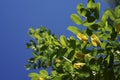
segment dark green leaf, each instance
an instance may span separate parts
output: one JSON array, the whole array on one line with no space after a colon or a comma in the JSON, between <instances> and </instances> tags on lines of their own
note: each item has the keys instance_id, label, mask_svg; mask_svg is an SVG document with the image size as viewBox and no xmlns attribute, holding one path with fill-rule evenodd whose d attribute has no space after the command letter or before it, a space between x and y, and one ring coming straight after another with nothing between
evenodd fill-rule
<instances>
[{"instance_id":1,"label":"dark green leaf","mask_svg":"<svg viewBox=\"0 0 120 80\"><path fill-rule=\"evenodd\" d=\"M91 30L87 28L86 32L87 34L87 35L91 36L92 35L92 31Z\"/></svg>"},{"instance_id":2,"label":"dark green leaf","mask_svg":"<svg viewBox=\"0 0 120 80\"><path fill-rule=\"evenodd\" d=\"M94 24L89 27L94 30L98 30L98 28L102 27L98 24Z\"/></svg>"},{"instance_id":3,"label":"dark green leaf","mask_svg":"<svg viewBox=\"0 0 120 80\"><path fill-rule=\"evenodd\" d=\"M95 5L94 16L98 19L99 19L100 7L100 3L98 3Z\"/></svg>"}]
</instances>

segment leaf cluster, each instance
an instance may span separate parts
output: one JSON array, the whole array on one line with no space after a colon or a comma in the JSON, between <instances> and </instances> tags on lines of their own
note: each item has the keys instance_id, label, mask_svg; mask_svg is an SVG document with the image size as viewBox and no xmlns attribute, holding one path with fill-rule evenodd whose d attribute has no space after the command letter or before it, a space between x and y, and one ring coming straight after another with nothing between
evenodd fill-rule
<instances>
[{"instance_id":1,"label":"leaf cluster","mask_svg":"<svg viewBox=\"0 0 120 80\"><path fill-rule=\"evenodd\" d=\"M106 10L101 18L99 17L100 9L100 3L95 3L95 1L93 0L88 0L87 6L85 8L83 4L78 4L77 7L77 13L73 13L70 17L75 24L79 26L84 25L81 27L86 27L86 29L84 30L80 30L79 27L74 26L70 26L69 25L68 30L75 34L78 39L77 39L72 36L71 35L68 39L63 35L62 34L59 38L54 34L51 33L51 31L42 26L41 27L36 29L30 28L29 30L29 34L33 39L28 42L30 43L27 43L27 48L29 48L33 50L32 55L33 53L33 57L28 60L28 64L26 65L26 69L33 69L42 68L46 69L50 67L52 68L52 69L51 73L47 74L46 70L40 70L40 74L34 73L30 73L29 76L30 77L34 80L119 80L120 76L120 59L119 61L120 55L120 41L119 43L118 39L120 36L120 6L118 6L113 10L110 9Z\"/></svg>"}]
</instances>

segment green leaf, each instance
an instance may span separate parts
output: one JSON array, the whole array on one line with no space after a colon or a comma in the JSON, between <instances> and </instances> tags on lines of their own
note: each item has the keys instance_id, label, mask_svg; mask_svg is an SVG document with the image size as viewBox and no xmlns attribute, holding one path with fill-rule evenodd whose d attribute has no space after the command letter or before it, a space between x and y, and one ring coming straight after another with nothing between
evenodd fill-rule
<instances>
[{"instance_id":1,"label":"green leaf","mask_svg":"<svg viewBox=\"0 0 120 80\"><path fill-rule=\"evenodd\" d=\"M81 22L81 18L76 14L72 14L70 17L74 23L79 25L83 22Z\"/></svg>"},{"instance_id":2,"label":"green leaf","mask_svg":"<svg viewBox=\"0 0 120 80\"><path fill-rule=\"evenodd\" d=\"M74 60L75 56L74 57L75 53L75 50L71 50L69 54L68 55L68 60L69 58L72 62Z\"/></svg>"},{"instance_id":3,"label":"green leaf","mask_svg":"<svg viewBox=\"0 0 120 80\"><path fill-rule=\"evenodd\" d=\"M38 78L33 78L30 80L38 80Z\"/></svg>"},{"instance_id":4,"label":"green leaf","mask_svg":"<svg viewBox=\"0 0 120 80\"><path fill-rule=\"evenodd\" d=\"M94 24L90 26L90 29L94 30L98 30L101 26L98 24Z\"/></svg>"},{"instance_id":5,"label":"green leaf","mask_svg":"<svg viewBox=\"0 0 120 80\"><path fill-rule=\"evenodd\" d=\"M67 29L77 35L80 31L77 27L73 26L69 26Z\"/></svg>"},{"instance_id":6,"label":"green leaf","mask_svg":"<svg viewBox=\"0 0 120 80\"><path fill-rule=\"evenodd\" d=\"M40 77L39 74L35 73L32 73L28 74L29 77L34 78L39 78Z\"/></svg>"},{"instance_id":7,"label":"green leaf","mask_svg":"<svg viewBox=\"0 0 120 80\"><path fill-rule=\"evenodd\" d=\"M88 15L87 20L89 23L95 22L96 18L93 16L89 16Z\"/></svg>"},{"instance_id":8,"label":"green leaf","mask_svg":"<svg viewBox=\"0 0 120 80\"><path fill-rule=\"evenodd\" d=\"M56 76L57 74L58 73L54 70L53 72L52 70L52 76Z\"/></svg>"},{"instance_id":9,"label":"green leaf","mask_svg":"<svg viewBox=\"0 0 120 80\"><path fill-rule=\"evenodd\" d=\"M62 80L62 76L57 76L52 79L53 80Z\"/></svg>"},{"instance_id":10,"label":"green leaf","mask_svg":"<svg viewBox=\"0 0 120 80\"><path fill-rule=\"evenodd\" d=\"M98 50L96 49L98 48L94 48L93 50L93 54L91 55L96 56Z\"/></svg>"},{"instance_id":11,"label":"green leaf","mask_svg":"<svg viewBox=\"0 0 120 80\"><path fill-rule=\"evenodd\" d=\"M90 23L89 21L90 19L89 17L89 20L85 20L83 23L83 26L89 27L95 23L96 21L94 17Z\"/></svg>"},{"instance_id":12,"label":"green leaf","mask_svg":"<svg viewBox=\"0 0 120 80\"><path fill-rule=\"evenodd\" d=\"M108 64L110 63L110 55L108 55L106 59Z\"/></svg>"},{"instance_id":13,"label":"green leaf","mask_svg":"<svg viewBox=\"0 0 120 80\"><path fill-rule=\"evenodd\" d=\"M84 5L82 4L78 4L76 8L79 14L80 9L84 8Z\"/></svg>"},{"instance_id":14,"label":"green leaf","mask_svg":"<svg viewBox=\"0 0 120 80\"><path fill-rule=\"evenodd\" d=\"M80 16L85 16L86 17L87 12L88 14L88 10L84 8L82 8L82 10L81 8L79 12L78 10L78 14L82 15Z\"/></svg>"},{"instance_id":15,"label":"green leaf","mask_svg":"<svg viewBox=\"0 0 120 80\"><path fill-rule=\"evenodd\" d=\"M30 29L29 27L29 33L30 35L34 34L35 30L31 27Z\"/></svg>"},{"instance_id":16,"label":"green leaf","mask_svg":"<svg viewBox=\"0 0 120 80\"><path fill-rule=\"evenodd\" d=\"M90 76L91 75L87 72L80 72L80 74L78 76L81 78L85 77L86 78Z\"/></svg>"},{"instance_id":17,"label":"green leaf","mask_svg":"<svg viewBox=\"0 0 120 80\"><path fill-rule=\"evenodd\" d=\"M91 30L87 28L86 32L88 36L91 36L92 35L92 31Z\"/></svg>"},{"instance_id":18,"label":"green leaf","mask_svg":"<svg viewBox=\"0 0 120 80\"><path fill-rule=\"evenodd\" d=\"M40 70L40 75L39 76L44 78L48 76L48 72L45 70Z\"/></svg>"},{"instance_id":19,"label":"green leaf","mask_svg":"<svg viewBox=\"0 0 120 80\"><path fill-rule=\"evenodd\" d=\"M98 19L99 19L100 7L100 3L98 3L95 5L94 16Z\"/></svg>"},{"instance_id":20,"label":"green leaf","mask_svg":"<svg viewBox=\"0 0 120 80\"><path fill-rule=\"evenodd\" d=\"M89 0L87 4L87 8L94 9L95 7L95 2L93 0Z\"/></svg>"},{"instance_id":21,"label":"green leaf","mask_svg":"<svg viewBox=\"0 0 120 80\"><path fill-rule=\"evenodd\" d=\"M37 33L36 33L32 36L35 38L39 40L40 39L41 39L40 35Z\"/></svg>"},{"instance_id":22,"label":"green leaf","mask_svg":"<svg viewBox=\"0 0 120 80\"><path fill-rule=\"evenodd\" d=\"M104 42L103 41L100 45L102 49L105 49L106 43Z\"/></svg>"},{"instance_id":23,"label":"green leaf","mask_svg":"<svg viewBox=\"0 0 120 80\"><path fill-rule=\"evenodd\" d=\"M63 64L63 68L65 72L68 71L71 73L73 72L73 70L72 63L71 63L67 61Z\"/></svg>"},{"instance_id":24,"label":"green leaf","mask_svg":"<svg viewBox=\"0 0 120 80\"><path fill-rule=\"evenodd\" d=\"M104 31L110 31L108 32L112 33L112 29L109 25L107 20L105 23L104 29L106 30Z\"/></svg>"},{"instance_id":25,"label":"green leaf","mask_svg":"<svg viewBox=\"0 0 120 80\"><path fill-rule=\"evenodd\" d=\"M113 15L112 11L108 9L108 11L107 9L103 15L101 20L104 22L106 22L109 17L110 17L111 20L115 20L115 16Z\"/></svg>"},{"instance_id":26,"label":"green leaf","mask_svg":"<svg viewBox=\"0 0 120 80\"><path fill-rule=\"evenodd\" d=\"M77 6L77 10L78 14L82 16L86 16L87 12L87 9L84 8L83 4L78 4Z\"/></svg>"},{"instance_id":27,"label":"green leaf","mask_svg":"<svg viewBox=\"0 0 120 80\"><path fill-rule=\"evenodd\" d=\"M116 7L115 10L115 15L118 19L120 16L120 5Z\"/></svg>"},{"instance_id":28,"label":"green leaf","mask_svg":"<svg viewBox=\"0 0 120 80\"><path fill-rule=\"evenodd\" d=\"M61 35L60 37L60 41L63 46L66 47L67 45L67 41L64 35Z\"/></svg>"},{"instance_id":29,"label":"green leaf","mask_svg":"<svg viewBox=\"0 0 120 80\"><path fill-rule=\"evenodd\" d=\"M56 39L54 39L54 44L60 46L61 46L61 43Z\"/></svg>"}]
</instances>

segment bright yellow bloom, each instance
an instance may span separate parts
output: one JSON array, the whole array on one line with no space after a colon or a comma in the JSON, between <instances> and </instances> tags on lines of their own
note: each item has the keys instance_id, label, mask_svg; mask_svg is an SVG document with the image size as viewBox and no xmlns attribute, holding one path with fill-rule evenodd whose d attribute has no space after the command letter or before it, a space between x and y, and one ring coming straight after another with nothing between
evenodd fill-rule
<instances>
[{"instance_id":1,"label":"bright yellow bloom","mask_svg":"<svg viewBox=\"0 0 120 80\"><path fill-rule=\"evenodd\" d=\"M84 63L74 63L73 67L77 69L81 68L86 64Z\"/></svg>"},{"instance_id":2,"label":"bright yellow bloom","mask_svg":"<svg viewBox=\"0 0 120 80\"><path fill-rule=\"evenodd\" d=\"M81 33L78 33L77 36L80 40L84 41L88 41L88 37Z\"/></svg>"},{"instance_id":3,"label":"bright yellow bloom","mask_svg":"<svg viewBox=\"0 0 120 80\"><path fill-rule=\"evenodd\" d=\"M98 46L101 42L98 37L94 34L91 36L91 39L93 46Z\"/></svg>"}]
</instances>

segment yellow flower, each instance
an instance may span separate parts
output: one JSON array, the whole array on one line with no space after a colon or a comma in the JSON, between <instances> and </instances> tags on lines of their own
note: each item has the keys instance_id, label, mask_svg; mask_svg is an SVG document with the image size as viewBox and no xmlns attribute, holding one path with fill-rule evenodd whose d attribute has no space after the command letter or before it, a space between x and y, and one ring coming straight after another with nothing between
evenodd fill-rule
<instances>
[{"instance_id":1,"label":"yellow flower","mask_svg":"<svg viewBox=\"0 0 120 80\"><path fill-rule=\"evenodd\" d=\"M61 60L57 58L58 59L55 59L56 64L57 63L60 63L61 61Z\"/></svg>"},{"instance_id":2,"label":"yellow flower","mask_svg":"<svg viewBox=\"0 0 120 80\"><path fill-rule=\"evenodd\" d=\"M82 34L83 33L78 33L77 36L80 40L84 41L88 41L88 37Z\"/></svg>"},{"instance_id":3,"label":"yellow flower","mask_svg":"<svg viewBox=\"0 0 120 80\"><path fill-rule=\"evenodd\" d=\"M81 68L86 64L84 63L74 63L73 67L77 69Z\"/></svg>"},{"instance_id":4,"label":"yellow flower","mask_svg":"<svg viewBox=\"0 0 120 80\"><path fill-rule=\"evenodd\" d=\"M101 42L98 37L94 34L91 36L91 39L93 46L98 46Z\"/></svg>"}]
</instances>

